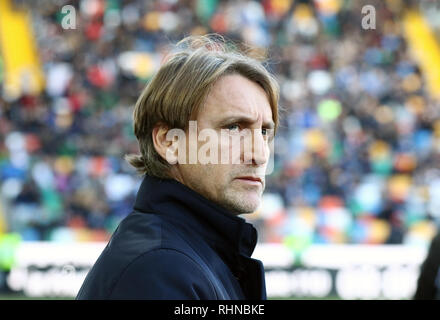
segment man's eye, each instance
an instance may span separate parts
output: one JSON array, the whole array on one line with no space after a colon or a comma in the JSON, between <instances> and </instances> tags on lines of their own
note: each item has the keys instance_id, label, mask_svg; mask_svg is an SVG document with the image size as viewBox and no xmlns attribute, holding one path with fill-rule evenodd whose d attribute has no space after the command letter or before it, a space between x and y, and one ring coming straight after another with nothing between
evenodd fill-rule
<instances>
[{"instance_id":1,"label":"man's eye","mask_svg":"<svg viewBox=\"0 0 440 320\"><path fill-rule=\"evenodd\" d=\"M228 130L234 130L239 129L239 125L237 124L232 124L227 126Z\"/></svg>"},{"instance_id":2,"label":"man's eye","mask_svg":"<svg viewBox=\"0 0 440 320\"><path fill-rule=\"evenodd\" d=\"M273 129L263 128L262 131L263 136L270 141L274 138L274 133Z\"/></svg>"}]
</instances>

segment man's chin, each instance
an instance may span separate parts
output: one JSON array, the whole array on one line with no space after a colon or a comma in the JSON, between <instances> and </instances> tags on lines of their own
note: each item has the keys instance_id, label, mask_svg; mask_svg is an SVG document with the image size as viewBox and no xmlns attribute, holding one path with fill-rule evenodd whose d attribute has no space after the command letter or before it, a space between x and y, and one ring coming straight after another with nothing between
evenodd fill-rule
<instances>
[{"instance_id":1,"label":"man's chin","mask_svg":"<svg viewBox=\"0 0 440 320\"><path fill-rule=\"evenodd\" d=\"M243 201L243 199L246 199L244 194L243 197L239 199L234 199L235 201L230 201L226 207L226 208L234 214L236 215L245 214L250 214L255 212L258 208L260 204L260 198L254 200L248 199L246 200L248 201Z\"/></svg>"}]
</instances>

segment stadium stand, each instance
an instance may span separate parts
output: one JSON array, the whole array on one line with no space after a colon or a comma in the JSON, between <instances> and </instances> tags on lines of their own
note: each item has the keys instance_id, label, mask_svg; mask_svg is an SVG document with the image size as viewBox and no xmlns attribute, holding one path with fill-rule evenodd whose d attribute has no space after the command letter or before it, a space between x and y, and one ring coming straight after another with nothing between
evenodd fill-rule
<instances>
[{"instance_id":1,"label":"stadium stand","mask_svg":"<svg viewBox=\"0 0 440 320\"><path fill-rule=\"evenodd\" d=\"M249 217L261 231L259 241L285 243L299 249L311 244L428 244L440 220L440 128L439 81L440 69L438 27L430 22L438 20L440 11L429 1L368 1L376 10L376 29L362 29L364 1L321 0L203 1L137 1L96 0L42 1L36 7L25 1L1 0L0 5L0 107L0 232L19 234L23 241L105 241L123 217L130 212L141 179L123 159L124 154L138 151L132 128L132 110L137 97L174 42L190 34L218 33L234 41L241 41L255 48L253 54L267 57L266 66L276 75L281 87L282 123L274 148L274 171L267 179L267 187L261 208ZM74 29L63 29L62 22L67 15L60 10L64 4L75 8L76 25ZM438 16L428 18L423 9L428 7ZM21 28L9 28L12 22Z\"/></svg>"}]
</instances>

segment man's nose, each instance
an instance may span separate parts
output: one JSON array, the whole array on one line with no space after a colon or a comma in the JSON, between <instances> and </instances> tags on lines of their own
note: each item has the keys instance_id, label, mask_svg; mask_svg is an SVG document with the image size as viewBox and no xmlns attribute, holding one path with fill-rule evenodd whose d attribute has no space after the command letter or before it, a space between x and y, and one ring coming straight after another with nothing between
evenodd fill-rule
<instances>
[{"instance_id":1,"label":"man's nose","mask_svg":"<svg viewBox=\"0 0 440 320\"><path fill-rule=\"evenodd\" d=\"M252 155L252 160L254 164L259 165L263 165L268 161L269 153L268 143L261 132L261 130L254 130L253 138Z\"/></svg>"}]
</instances>

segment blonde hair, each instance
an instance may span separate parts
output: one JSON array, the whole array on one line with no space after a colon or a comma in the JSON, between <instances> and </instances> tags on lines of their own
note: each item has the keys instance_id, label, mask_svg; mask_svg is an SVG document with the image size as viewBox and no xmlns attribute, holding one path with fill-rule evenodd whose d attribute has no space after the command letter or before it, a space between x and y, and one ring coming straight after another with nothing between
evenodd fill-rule
<instances>
[{"instance_id":1,"label":"blonde hair","mask_svg":"<svg viewBox=\"0 0 440 320\"><path fill-rule=\"evenodd\" d=\"M196 119L199 111L212 86L220 77L230 74L238 74L258 84L265 90L272 110L273 120L275 124L274 134L278 126L278 110L279 88L275 79L265 68L261 62L244 54L230 48L225 40L221 36L213 34L202 36L190 36L177 43L175 51L170 54L140 95L136 103L133 116L134 120L134 132L139 144L140 154L131 154L125 155L125 160L135 168L139 174L154 176L160 178L172 178L169 174L170 164L157 153L152 140L152 130L158 123L162 123L171 128L178 128L186 130L190 120Z\"/></svg>"}]
</instances>

